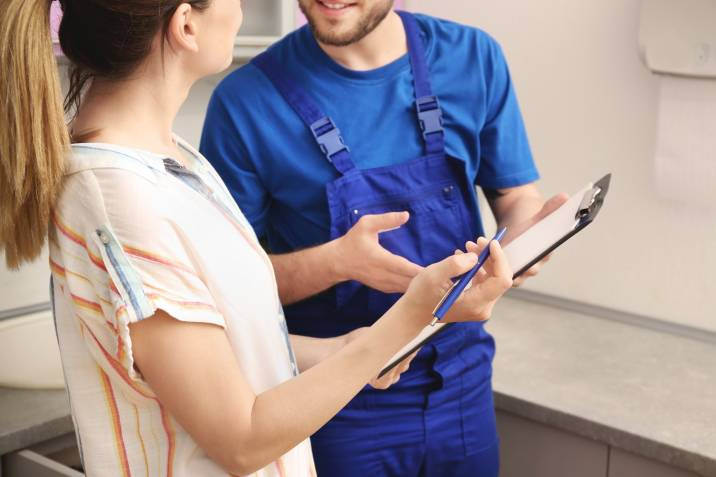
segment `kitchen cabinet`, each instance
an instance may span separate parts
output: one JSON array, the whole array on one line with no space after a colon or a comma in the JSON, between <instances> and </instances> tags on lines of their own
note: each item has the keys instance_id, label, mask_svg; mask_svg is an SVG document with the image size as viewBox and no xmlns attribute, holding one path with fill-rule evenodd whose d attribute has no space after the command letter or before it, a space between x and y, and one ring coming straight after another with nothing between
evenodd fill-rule
<instances>
[{"instance_id":1,"label":"kitchen cabinet","mask_svg":"<svg viewBox=\"0 0 716 477\"><path fill-rule=\"evenodd\" d=\"M243 24L235 42L234 55L237 61L247 60L259 53L295 28L297 15L297 2L293 0L243 0L242 5L244 16Z\"/></svg>"},{"instance_id":2,"label":"kitchen cabinet","mask_svg":"<svg viewBox=\"0 0 716 477\"><path fill-rule=\"evenodd\" d=\"M605 477L699 477L699 475L615 448L603 442L593 440L540 423L526 419L504 411L497 411L497 417L501 448L501 477Z\"/></svg>"},{"instance_id":3,"label":"kitchen cabinet","mask_svg":"<svg viewBox=\"0 0 716 477\"><path fill-rule=\"evenodd\" d=\"M61 437L35 445L30 448L17 451L2 456L0 469L0 477L82 477L86 475L80 471L81 465L74 434L67 434Z\"/></svg>"}]
</instances>

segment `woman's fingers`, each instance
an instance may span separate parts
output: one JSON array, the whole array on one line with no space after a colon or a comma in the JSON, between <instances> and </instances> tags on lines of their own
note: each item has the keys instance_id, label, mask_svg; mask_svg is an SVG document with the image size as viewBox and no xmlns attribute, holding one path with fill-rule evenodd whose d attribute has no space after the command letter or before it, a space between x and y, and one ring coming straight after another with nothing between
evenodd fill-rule
<instances>
[{"instance_id":1,"label":"woman's fingers","mask_svg":"<svg viewBox=\"0 0 716 477\"><path fill-rule=\"evenodd\" d=\"M369 384L376 389L383 390L387 389L399 381L402 374L408 370L413 359L420 350L417 350L408 356L384 376L380 378L373 379Z\"/></svg>"},{"instance_id":2,"label":"woman's fingers","mask_svg":"<svg viewBox=\"0 0 716 477\"><path fill-rule=\"evenodd\" d=\"M482 252L489 242L485 237L479 237L476 242L468 241L465 245L467 251L475 253L479 255Z\"/></svg>"},{"instance_id":3,"label":"woman's fingers","mask_svg":"<svg viewBox=\"0 0 716 477\"><path fill-rule=\"evenodd\" d=\"M480 284L480 290L486 294L486 298L494 300L501 295L512 286L512 271L499 243L493 241L490 245L490 255L488 272L489 276L484 282Z\"/></svg>"},{"instance_id":4,"label":"woman's fingers","mask_svg":"<svg viewBox=\"0 0 716 477\"><path fill-rule=\"evenodd\" d=\"M456 254L434 264L429 267L434 279L438 280L439 283L443 283L448 279L461 275L471 269L477 262L477 256L473 253L466 253L462 254Z\"/></svg>"}]
</instances>

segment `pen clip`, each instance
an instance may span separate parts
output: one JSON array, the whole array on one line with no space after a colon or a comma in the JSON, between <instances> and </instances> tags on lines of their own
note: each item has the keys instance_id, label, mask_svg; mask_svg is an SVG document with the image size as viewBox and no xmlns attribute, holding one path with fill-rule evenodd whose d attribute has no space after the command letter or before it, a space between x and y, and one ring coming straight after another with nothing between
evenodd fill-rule
<instances>
[{"instance_id":1,"label":"pen clip","mask_svg":"<svg viewBox=\"0 0 716 477\"><path fill-rule=\"evenodd\" d=\"M591 189L586 191L579 206L578 210L575 217L578 220L583 218L588 215L591 211L592 207L603 190L599 187L596 186Z\"/></svg>"},{"instance_id":2,"label":"pen clip","mask_svg":"<svg viewBox=\"0 0 716 477\"><path fill-rule=\"evenodd\" d=\"M439 309L448 298L451 294L452 290L459 284L459 280L455 280L449 289L445 293L441 299L435 307L432 313L434 318L429 325L434 326L440 318L436 315Z\"/></svg>"}]
</instances>

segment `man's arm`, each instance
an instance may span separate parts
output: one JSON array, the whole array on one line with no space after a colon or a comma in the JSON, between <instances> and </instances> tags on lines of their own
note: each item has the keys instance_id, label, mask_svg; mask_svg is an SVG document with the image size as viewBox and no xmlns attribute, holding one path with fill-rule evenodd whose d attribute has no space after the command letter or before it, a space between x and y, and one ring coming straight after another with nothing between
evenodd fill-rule
<instances>
[{"instance_id":1,"label":"man's arm","mask_svg":"<svg viewBox=\"0 0 716 477\"><path fill-rule=\"evenodd\" d=\"M363 334L368 332L369 328L364 327L356 329L345 335L329 338L318 338L296 335L290 335L291 346L295 354L299 371L303 372L315 366L336 353L351 342L356 340ZM380 378L374 377L369 383L373 388L380 389L387 389L398 381L402 373L408 370L411 363L417 352L415 352L404 360L397 366Z\"/></svg>"},{"instance_id":2,"label":"man's arm","mask_svg":"<svg viewBox=\"0 0 716 477\"><path fill-rule=\"evenodd\" d=\"M270 255L275 272L282 304L291 304L321 292L338 283L349 280L356 280L368 286L387 293L404 292L414 276L418 274L422 267L389 252L381 246L378 239L380 233L400 227L410 218L408 212L400 212L364 216L343 236L325 244L292 253Z\"/></svg>"},{"instance_id":3,"label":"man's arm","mask_svg":"<svg viewBox=\"0 0 716 477\"><path fill-rule=\"evenodd\" d=\"M569 199L565 193L557 194L546 202L534 183L521 186L502 189L488 189L484 190L486 196L499 227L507 227L507 235L502 242L503 246L508 244L518 236L561 206ZM536 275L543 264L549 260L549 255L540 262L536 264L514 281L514 286L519 286L528 278Z\"/></svg>"}]
</instances>

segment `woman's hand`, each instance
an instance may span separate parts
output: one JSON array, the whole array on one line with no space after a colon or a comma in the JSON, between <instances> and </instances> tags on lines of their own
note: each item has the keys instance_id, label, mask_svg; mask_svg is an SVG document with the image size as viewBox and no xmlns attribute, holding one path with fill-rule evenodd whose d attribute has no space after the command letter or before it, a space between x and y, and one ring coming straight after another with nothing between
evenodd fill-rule
<instances>
[{"instance_id":1,"label":"woman's hand","mask_svg":"<svg viewBox=\"0 0 716 477\"><path fill-rule=\"evenodd\" d=\"M401 374L408 370L413 359L417 354L419 350L407 357L382 377L375 376L369 383L374 389L385 390L399 381ZM358 328L343 336L346 345L368 330L367 326L362 328Z\"/></svg>"},{"instance_id":2,"label":"woman's hand","mask_svg":"<svg viewBox=\"0 0 716 477\"><path fill-rule=\"evenodd\" d=\"M461 295L444 318L443 322L484 321L488 319L496 302L512 285L512 271L498 242L489 242L490 256L468 287ZM431 315L433 310L452 285L452 279L468 271L477 264L477 257L488 244L488 239L481 238L476 242L466 243L467 253L456 252L456 254L426 268L413 280L402 300L420 314L426 313Z\"/></svg>"}]
</instances>

